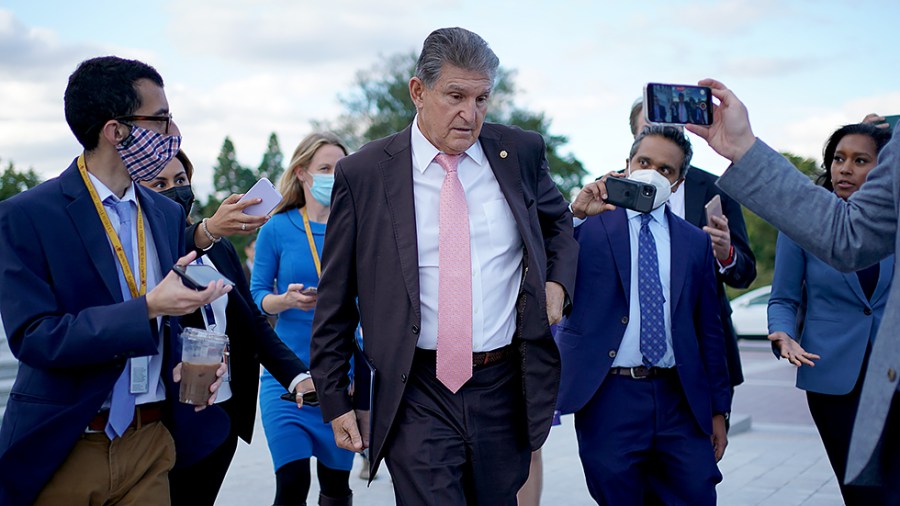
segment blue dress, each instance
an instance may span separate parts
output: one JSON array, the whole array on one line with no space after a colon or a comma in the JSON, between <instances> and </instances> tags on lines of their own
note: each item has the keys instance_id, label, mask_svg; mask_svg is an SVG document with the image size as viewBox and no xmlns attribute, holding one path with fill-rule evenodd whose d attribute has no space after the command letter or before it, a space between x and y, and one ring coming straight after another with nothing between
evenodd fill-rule
<instances>
[{"instance_id":1,"label":"blue dress","mask_svg":"<svg viewBox=\"0 0 900 506\"><path fill-rule=\"evenodd\" d=\"M297 409L296 404L279 399L285 390L269 372L264 370L261 377L260 394L260 409L268 445L276 471L286 463L314 456L324 465L332 469L349 471L352 466L354 454L335 445L331 424L323 422L320 408L307 406ZM260 230L256 244L256 250L251 280L251 291L255 303L262 309L262 300L266 295L285 292L290 283L302 283L304 287L317 286L318 278L300 211L296 208L275 215ZM290 309L279 314L275 330L277 334L298 357L308 364L310 353L310 338L314 311ZM322 252L326 224L309 222L319 256ZM272 289L277 285L277 292Z\"/></svg>"}]
</instances>

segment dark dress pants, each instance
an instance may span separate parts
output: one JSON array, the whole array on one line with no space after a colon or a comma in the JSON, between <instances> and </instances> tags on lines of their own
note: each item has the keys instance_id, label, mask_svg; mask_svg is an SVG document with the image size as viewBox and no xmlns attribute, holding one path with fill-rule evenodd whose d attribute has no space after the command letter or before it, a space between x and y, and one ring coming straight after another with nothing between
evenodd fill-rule
<instances>
[{"instance_id":1,"label":"dark dress pants","mask_svg":"<svg viewBox=\"0 0 900 506\"><path fill-rule=\"evenodd\" d=\"M653 489L663 504L700 506L717 504L715 488L722 478L716 464L710 436L701 430L689 407L676 374L672 372L668 375L637 380L627 376L609 375L590 401L575 414L575 425L581 459L589 491L599 505L642 505L646 491Z\"/></svg>"},{"instance_id":2,"label":"dark dress pants","mask_svg":"<svg viewBox=\"0 0 900 506\"><path fill-rule=\"evenodd\" d=\"M386 463L392 476L398 505L423 506L483 505L488 506L516 505L516 493L527 479L531 454L524 421L524 404L517 365L512 358L473 370L473 377L454 395L436 379L434 358L417 352L405 394L400 406L393 435L387 444Z\"/></svg>"},{"instance_id":3,"label":"dark dress pants","mask_svg":"<svg viewBox=\"0 0 900 506\"><path fill-rule=\"evenodd\" d=\"M236 450L238 439L234 423L224 442L211 453L199 461L189 466L175 468L169 474L170 494L173 506L214 506L216 499ZM234 404L229 400L218 404L230 414Z\"/></svg>"},{"instance_id":4,"label":"dark dress pants","mask_svg":"<svg viewBox=\"0 0 900 506\"><path fill-rule=\"evenodd\" d=\"M843 499L848 506L883 504L888 504L889 495L898 495L900 491L896 490L887 496L891 481L887 480L886 487L847 485L843 483L846 469L849 447L854 422L859 404L862 386L866 370L866 361L863 365L860 375L852 391L844 395L832 395L807 391L808 407L821 438L830 462L837 477ZM898 418L896 412L896 396L885 427L883 445L893 445L894 461L899 458L896 453L896 438ZM900 488L900 483L893 481L893 488Z\"/></svg>"}]
</instances>

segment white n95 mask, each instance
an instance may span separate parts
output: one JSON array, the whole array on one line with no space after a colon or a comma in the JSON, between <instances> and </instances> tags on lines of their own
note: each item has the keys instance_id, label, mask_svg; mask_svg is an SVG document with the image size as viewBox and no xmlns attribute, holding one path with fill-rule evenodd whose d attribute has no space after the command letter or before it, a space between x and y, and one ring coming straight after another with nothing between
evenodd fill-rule
<instances>
[{"instance_id":1,"label":"white n95 mask","mask_svg":"<svg viewBox=\"0 0 900 506\"><path fill-rule=\"evenodd\" d=\"M656 194L653 205L654 210L661 206L668 200L672 193L671 189L673 185L663 176L653 169L643 169L639 170L631 170L628 179L642 183L653 185L656 189Z\"/></svg>"}]
</instances>

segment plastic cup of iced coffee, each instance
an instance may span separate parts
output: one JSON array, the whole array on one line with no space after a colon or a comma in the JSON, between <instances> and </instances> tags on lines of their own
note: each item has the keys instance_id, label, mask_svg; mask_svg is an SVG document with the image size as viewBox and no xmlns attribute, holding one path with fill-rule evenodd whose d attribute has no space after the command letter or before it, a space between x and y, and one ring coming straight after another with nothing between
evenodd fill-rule
<instances>
[{"instance_id":1,"label":"plastic cup of iced coffee","mask_svg":"<svg viewBox=\"0 0 900 506\"><path fill-rule=\"evenodd\" d=\"M187 327L182 330L182 375L180 385L180 402L198 406L206 406L212 394L209 389L216 379L216 373L223 360L225 348L228 341L227 335L207 330Z\"/></svg>"}]
</instances>

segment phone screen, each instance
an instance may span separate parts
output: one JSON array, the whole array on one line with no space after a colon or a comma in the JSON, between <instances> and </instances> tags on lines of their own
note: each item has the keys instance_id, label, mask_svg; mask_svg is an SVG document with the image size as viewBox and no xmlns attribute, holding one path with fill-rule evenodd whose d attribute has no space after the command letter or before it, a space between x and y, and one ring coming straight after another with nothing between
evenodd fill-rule
<instances>
[{"instance_id":1,"label":"phone screen","mask_svg":"<svg viewBox=\"0 0 900 506\"><path fill-rule=\"evenodd\" d=\"M712 124L712 96L710 88L706 87L674 84L648 83L645 89L645 109L648 122L663 124L692 124L708 126Z\"/></svg>"},{"instance_id":2,"label":"phone screen","mask_svg":"<svg viewBox=\"0 0 900 506\"><path fill-rule=\"evenodd\" d=\"M890 116L885 116L885 122L890 126L888 127L892 129L896 127L896 125L900 119L900 115L888 115Z\"/></svg>"}]
</instances>

